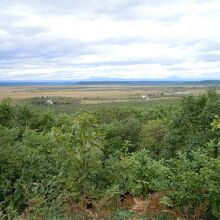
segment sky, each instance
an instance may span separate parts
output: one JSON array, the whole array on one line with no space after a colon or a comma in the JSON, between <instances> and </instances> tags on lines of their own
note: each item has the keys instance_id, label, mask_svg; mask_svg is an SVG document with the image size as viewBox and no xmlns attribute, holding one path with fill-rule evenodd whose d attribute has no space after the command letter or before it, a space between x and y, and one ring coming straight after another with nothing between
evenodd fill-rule
<instances>
[{"instance_id":1,"label":"sky","mask_svg":"<svg viewBox=\"0 0 220 220\"><path fill-rule=\"evenodd\" d=\"M146 80L185 80L220 79L220 0L87 0L0 0L0 81L7 80L75 80L125 79Z\"/></svg>"}]
</instances>

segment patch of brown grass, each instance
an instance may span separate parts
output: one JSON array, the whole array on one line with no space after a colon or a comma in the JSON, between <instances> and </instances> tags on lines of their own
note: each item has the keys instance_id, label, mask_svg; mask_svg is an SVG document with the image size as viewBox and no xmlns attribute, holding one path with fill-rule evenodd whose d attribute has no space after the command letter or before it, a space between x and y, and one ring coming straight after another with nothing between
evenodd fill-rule
<instances>
[{"instance_id":1,"label":"patch of brown grass","mask_svg":"<svg viewBox=\"0 0 220 220\"><path fill-rule=\"evenodd\" d=\"M171 212L171 210L166 209L162 203L161 204L161 200L163 196L163 194L159 192L155 192L157 193L150 194L146 200L140 199L142 198L135 198L134 201L135 204L134 205L131 209L131 211L135 212L142 215L146 215L149 216L149 219L152 219L157 215L162 212L166 212L167 213Z\"/></svg>"},{"instance_id":2,"label":"patch of brown grass","mask_svg":"<svg viewBox=\"0 0 220 220\"><path fill-rule=\"evenodd\" d=\"M79 203L71 203L66 206L66 215L71 217L74 216L79 216L83 218L84 219L95 219L97 220L106 218L111 216L111 211L106 209L107 208L99 207L87 208L83 205Z\"/></svg>"}]
</instances>

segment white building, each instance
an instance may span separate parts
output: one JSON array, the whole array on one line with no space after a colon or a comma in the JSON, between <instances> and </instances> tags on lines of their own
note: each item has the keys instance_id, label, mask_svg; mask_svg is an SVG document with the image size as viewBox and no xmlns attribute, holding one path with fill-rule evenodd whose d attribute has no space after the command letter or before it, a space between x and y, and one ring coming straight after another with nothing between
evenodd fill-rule
<instances>
[{"instance_id":1,"label":"white building","mask_svg":"<svg viewBox=\"0 0 220 220\"><path fill-rule=\"evenodd\" d=\"M150 99L147 95L146 95L139 96L143 99L148 100Z\"/></svg>"},{"instance_id":2,"label":"white building","mask_svg":"<svg viewBox=\"0 0 220 220\"><path fill-rule=\"evenodd\" d=\"M52 105L54 104L52 100L50 99L46 101L47 104Z\"/></svg>"}]
</instances>

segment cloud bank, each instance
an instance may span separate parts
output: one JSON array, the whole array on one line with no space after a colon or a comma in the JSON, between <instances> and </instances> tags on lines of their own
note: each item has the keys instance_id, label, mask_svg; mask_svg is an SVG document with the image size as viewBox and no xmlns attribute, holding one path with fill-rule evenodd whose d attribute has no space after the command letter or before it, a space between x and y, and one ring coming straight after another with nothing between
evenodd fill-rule
<instances>
[{"instance_id":1,"label":"cloud bank","mask_svg":"<svg viewBox=\"0 0 220 220\"><path fill-rule=\"evenodd\" d=\"M220 79L220 0L198 1L189 0L184 1L172 0L167 1L161 0L108 0L104 1L98 0L85 0L81 1L75 0L40 0L36 1L24 0L1 0L0 5L1 9L0 18L0 80L81 80L93 78L108 78L160 80L167 79Z\"/></svg>"}]
</instances>

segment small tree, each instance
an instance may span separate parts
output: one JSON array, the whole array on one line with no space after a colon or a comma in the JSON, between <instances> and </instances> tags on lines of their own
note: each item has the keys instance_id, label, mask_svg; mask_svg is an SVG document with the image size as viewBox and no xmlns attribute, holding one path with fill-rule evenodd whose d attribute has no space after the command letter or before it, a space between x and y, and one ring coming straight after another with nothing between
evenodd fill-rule
<instances>
[{"instance_id":1,"label":"small tree","mask_svg":"<svg viewBox=\"0 0 220 220\"><path fill-rule=\"evenodd\" d=\"M69 136L66 138L72 141L66 142L65 147L67 151L67 157L66 161L63 161L63 167L65 172L67 172L66 183L69 189L73 191L79 196L79 198L86 202L87 198L91 197L96 188L99 178L98 177L101 171L102 167L102 158L103 154L102 147L102 136L97 126L95 118L89 114L83 113L75 118L71 136L69 133L63 135Z\"/></svg>"},{"instance_id":2,"label":"small tree","mask_svg":"<svg viewBox=\"0 0 220 220\"><path fill-rule=\"evenodd\" d=\"M214 141L213 139L214 151L214 157L218 158L217 157L219 156L220 140L220 120L219 116L216 116L212 123L211 124L211 125L213 129L213 131L214 131L218 133L217 135L217 139L216 137Z\"/></svg>"},{"instance_id":3,"label":"small tree","mask_svg":"<svg viewBox=\"0 0 220 220\"><path fill-rule=\"evenodd\" d=\"M11 118L12 118L13 112L13 107L11 105L11 99L7 98L6 98L0 103L0 124L3 125L7 125Z\"/></svg>"},{"instance_id":4,"label":"small tree","mask_svg":"<svg viewBox=\"0 0 220 220\"><path fill-rule=\"evenodd\" d=\"M177 112L172 119L170 125L169 123L168 131L165 138L168 151L168 156L172 155L179 150L184 151L190 151L193 149L197 149L201 147L206 147L206 144L215 137L215 135L212 130L209 123L213 120L214 116L220 112L220 96L216 92L211 90L205 94L197 96L189 96L183 98L180 104L180 108Z\"/></svg>"}]
</instances>

